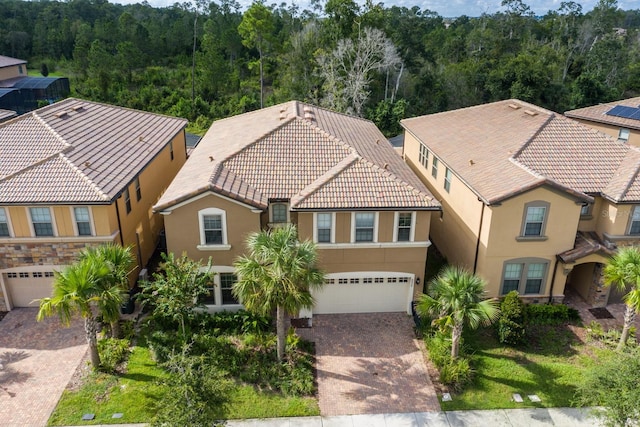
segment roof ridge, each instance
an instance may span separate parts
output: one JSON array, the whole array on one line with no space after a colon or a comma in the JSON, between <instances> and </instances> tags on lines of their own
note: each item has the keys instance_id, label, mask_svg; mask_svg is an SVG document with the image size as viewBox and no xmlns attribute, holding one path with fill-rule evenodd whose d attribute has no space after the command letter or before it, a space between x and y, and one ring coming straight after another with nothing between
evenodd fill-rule
<instances>
[{"instance_id":1,"label":"roof ridge","mask_svg":"<svg viewBox=\"0 0 640 427\"><path fill-rule=\"evenodd\" d=\"M72 147L71 145L41 117L37 114L37 111L33 111L32 116L43 126L57 139L67 148Z\"/></svg>"},{"instance_id":2,"label":"roof ridge","mask_svg":"<svg viewBox=\"0 0 640 427\"><path fill-rule=\"evenodd\" d=\"M66 163L70 166L72 170L82 178L96 193L102 200L109 201L109 196L106 194L83 172L72 162L62 153L58 153L59 157Z\"/></svg>"},{"instance_id":3,"label":"roof ridge","mask_svg":"<svg viewBox=\"0 0 640 427\"><path fill-rule=\"evenodd\" d=\"M626 181L623 191L620 192L616 201L618 201L622 200L629 190L637 177L640 170L640 159L638 159L635 163L635 170L631 175ZM606 186L605 189L602 189L606 191ZM610 181L606 184L608 185ZM623 161L621 161L622 165Z\"/></svg>"},{"instance_id":4,"label":"roof ridge","mask_svg":"<svg viewBox=\"0 0 640 427\"><path fill-rule=\"evenodd\" d=\"M274 133L297 118L296 116L292 116L292 117L284 119L278 126L274 127L264 134L258 137L252 141L245 145L241 147L237 150L227 155L223 158L217 161L221 164L227 161L251 147L255 145L270 135Z\"/></svg>"},{"instance_id":5,"label":"roof ridge","mask_svg":"<svg viewBox=\"0 0 640 427\"><path fill-rule=\"evenodd\" d=\"M344 148L350 151L350 153L360 157L363 157L354 147L335 135L331 134L323 128L318 125L317 122L312 122L301 117L298 118L313 130L317 131L317 132L321 133L331 141L336 142Z\"/></svg>"},{"instance_id":6,"label":"roof ridge","mask_svg":"<svg viewBox=\"0 0 640 427\"><path fill-rule=\"evenodd\" d=\"M371 161L367 159L363 158L363 161L368 165L384 176L386 176L399 183L405 186L415 194L418 195L425 196L429 201L435 200L431 197L404 180L394 173L384 168L377 165Z\"/></svg>"},{"instance_id":7,"label":"roof ridge","mask_svg":"<svg viewBox=\"0 0 640 427\"><path fill-rule=\"evenodd\" d=\"M333 110L323 107L308 103L303 101L294 100L290 102L294 102L298 104L303 105L304 110L304 106L308 106L314 109L317 109L325 111L329 113L338 115L346 117L350 119L355 119L361 121L376 124L372 120L362 117L348 114ZM301 119L305 117L299 116Z\"/></svg>"},{"instance_id":8,"label":"roof ridge","mask_svg":"<svg viewBox=\"0 0 640 427\"><path fill-rule=\"evenodd\" d=\"M356 153L352 152L313 181L302 189L290 199L291 206L294 207L299 203L303 201L315 193L327 183L339 175L339 173L350 167L355 162L363 158Z\"/></svg>"},{"instance_id":9,"label":"roof ridge","mask_svg":"<svg viewBox=\"0 0 640 427\"><path fill-rule=\"evenodd\" d=\"M510 158L514 159L518 156L520 156L523 152L546 127L552 120L556 115L553 111L549 116L538 128L520 147Z\"/></svg>"}]
</instances>

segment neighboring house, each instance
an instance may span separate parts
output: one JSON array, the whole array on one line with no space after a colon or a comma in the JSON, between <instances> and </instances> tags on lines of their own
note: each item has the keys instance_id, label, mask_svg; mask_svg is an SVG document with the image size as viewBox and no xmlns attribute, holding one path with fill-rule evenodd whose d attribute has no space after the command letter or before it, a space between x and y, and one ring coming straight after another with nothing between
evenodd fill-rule
<instances>
[{"instance_id":1,"label":"neighboring house","mask_svg":"<svg viewBox=\"0 0 640 427\"><path fill-rule=\"evenodd\" d=\"M565 115L601 132L605 133L622 142L628 143L636 146L640 146L640 97L627 99L569 111L565 112Z\"/></svg>"},{"instance_id":2,"label":"neighboring house","mask_svg":"<svg viewBox=\"0 0 640 427\"><path fill-rule=\"evenodd\" d=\"M39 102L52 103L68 96L70 92L69 80L65 77L28 77L27 71L26 61L0 55L0 108L14 111L20 114L37 109Z\"/></svg>"},{"instance_id":3,"label":"neighboring house","mask_svg":"<svg viewBox=\"0 0 640 427\"><path fill-rule=\"evenodd\" d=\"M327 274L327 282L323 290L314 294L317 301L312 313L391 312L411 312L411 301L423 290L420 281L424 277L431 213L440 209L426 188L404 162L372 122L294 101L214 122L154 209L164 215L168 250L177 254L185 252L191 258L204 261L211 256L216 273L210 296L204 301L211 311L239 309L242 305L232 296L231 289L236 279L233 264L237 257L245 253L245 240L249 233L293 223L297 225L301 239L311 239L318 244L320 266Z\"/></svg>"},{"instance_id":4,"label":"neighboring house","mask_svg":"<svg viewBox=\"0 0 640 427\"><path fill-rule=\"evenodd\" d=\"M27 306L35 299L50 296L53 272L73 262L82 248L109 242L133 246L139 267L144 266L154 251L163 224L162 218L150 209L187 159L184 132L186 120L70 98L0 124L0 309ZM134 279L138 269L131 273Z\"/></svg>"},{"instance_id":5,"label":"neighboring house","mask_svg":"<svg viewBox=\"0 0 640 427\"><path fill-rule=\"evenodd\" d=\"M7 120L16 116L16 112L15 111L7 110L0 109L0 122L2 122Z\"/></svg>"},{"instance_id":6,"label":"neighboring house","mask_svg":"<svg viewBox=\"0 0 640 427\"><path fill-rule=\"evenodd\" d=\"M463 265L486 279L490 296L501 296L514 289L531 302L562 301L566 284L595 307L620 300L621 294L603 287L602 267L617 246L638 243L640 238L640 150L589 128L563 116L518 100L507 100L494 103L403 120L405 131L404 155L407 162L442 204L443 216L431 224L431 239L450 262Z\"/></svg>"}]
</instances>

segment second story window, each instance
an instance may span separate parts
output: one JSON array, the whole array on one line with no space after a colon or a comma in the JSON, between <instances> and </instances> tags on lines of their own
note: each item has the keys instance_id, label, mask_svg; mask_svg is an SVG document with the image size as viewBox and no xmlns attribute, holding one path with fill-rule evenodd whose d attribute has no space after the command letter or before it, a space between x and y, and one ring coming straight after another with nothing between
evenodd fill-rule
<instances>
[{"instance_id":1,"label":"second story window","mask_svg":"<svg viewBox=\"0 0 640 427\"><path fill-rule=\"evenodd\" d=\"M375 213L371 212L363 212L354 214L354 242L375 242Z\"/></svg>"},{"instance_id":2,"label":"second story window","mask_svg":"<svg viewBox=\"0 0 640 427\"><path fill-rule=\"evenodd\" d=\"M78 235L81 236L92 236L91 223L90 216L88 207L74 207L73 209L75 222Z\"/></svg>"},{"instance_id":3,"label":"second story window","mask_svg":"<svg viewBox=\"0 0 640 427\"><path fill-rule=\"evenodd\" d=\"M333 213L316 213L316 241L319 243L331 243L333 239L332 240L333 220Z\"/></svg>"},{"instance_id":4,"label":"second story window","mask_svg":"<svg viewBox=\"0 0 640 427\"><path fill-rule=\"evenodd\" d=\"M139 201L140 201L142 196L141 195L141 190L139 177L136 177L135 182L135 183L136 200Z\"/></svg>"},{"instance_id":5,"label":"second story window","mask_svg":"<svg viewBox=\"0 0 640 427\"><path fill-rule=\"evenodd\" d=\"M29 208L34 234L39 237L46 236L54 236L54 231L51 212L49 208L42 208L39 207L35 208Z\"/></svg>"},{"instance_id":6,"label":"second story window","mask_svg":"<svg viewBox=\"0 0 640 427\"><path fill-rule=\"evenodd\" d=\"M436 178L437 178L438 170L438 160L434 155L432 162L432 170L431 172L433 177Z\"/></svg>"},{"instance_id":7,"label":"second story window","mask_svg":"<svg viewBox=\"0 0 640 427\"><path fill-rule=\"evenodd\" d=\"M123 198L125 203L126 211L127 214L131 212L132 208L131 206L131 202L129 190L130 189L126 188L123 193Z\"/></svg>"},{"instance_id":8,"label":"second story window","mask_svg":"<svg viewBox=\"0 0 640 427\"><path fill-rule=\"evenodd\" d=\"M621 128L619 131L618 140L625 142L628 142L630 135L630 130L625 128Z\"/></svg>"},{"instance_id":9,"label":"second story window","mask_svg":"<svg viewBox=\"0 0 640 427\"><path fill-rule=\"evenodd\" d=\"M408 242L413 240L412 236L413 220L413 212L398 212L396 216L396 242Z\"/></svg>"},{"instance_id":10,"label":"second story window","mask_svg":"<svg viewBox=\"0 0 640 427\"><path fill-rule=\"evenodd\" d=\"M214 244L222 244L223 242L222 215L203 215L203 227L205 239L205 244L209 245Z\"/></svg>"},{"instance_id":11,"label":"second story window","mask_svg":"<svg viewBox=\"0 0 640 427\"><path fill-rule=\"evenodd\" d=\"M527 203L525 206L524 217L521 233L521 236L526 237L543 237L544 235L545 227L549 209L549 203L541 201Z\"/></svg>"},{"instance_id":12,"label":"second story window","mask_svg":"<svg viewBox=\"0 0 640 427\"><path fill-rule=\"evenodd\" d=\"M448 192L450 192L451 183L452 177L452 173L450 169L446 167L445 172L444 185L444 189Z\"/></svg>"},{"instance_id":13,"label":"second story window","mask_svg":"<svg viewBox=\"0 0 640 427\"><path fill-rule=\"evenodd\" d=\"M5 208L0 207L0 237L10 237L9 225L7 212L6 212Z\"/></svg>"},{"instance_id":14,"label":"second story window","mask_svg":"<svg viewBox=\"0 0 640 427\"><path fill-rule=\"evenodd\" d=\"M198 215L200 238L200 245L198 245L198 249L203 250L228 250L232 247L227 242L227 232L226 213L224 210L217 208L207 208L202 210L198 211Z\"/></svg>"},{"instance_id":15,"label":"second story window","mask_svg":"<svg viewBox=\"0 0 640 427\"><path fill-rule=\"evenodd\" d=\"M632 211L630 221L629 230L629 234L632 235L640 235L640 206L635 206Z\"/></svg>"},{"instance_id":16,"label":"second story window","mask_svg":"<svg viewBox=\"0 0 640 427\"><path fill-rule=\"evenodd\" d=\"M272 203L271 206L271 223L287 223L287 212L288 208L286 203Z\"/></svg>"},{"instance_id":17,"label":"second story window","mask_svg":"<svg viewBox=\"0 0 640 427\"><path fill-rule=\"evenodd\" d=\"M422 166L426 169L428 166L429 152L426 146L422 143L420 143L419 150L419 161Z\"/></svg>"}]
</instances>

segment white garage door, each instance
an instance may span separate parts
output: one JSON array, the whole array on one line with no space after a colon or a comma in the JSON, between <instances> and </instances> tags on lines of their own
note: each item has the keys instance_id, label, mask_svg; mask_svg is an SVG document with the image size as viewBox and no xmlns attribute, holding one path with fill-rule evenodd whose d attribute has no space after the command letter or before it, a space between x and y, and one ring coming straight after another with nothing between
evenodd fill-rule
<instances>
[{"instance_id":1,"label":"white garage door","mask_svg":"<svg viewBox=\"0 0 640 427\"><path fill-rule=\"evenodd\" d=\"M322 289L313 293L316 302L313 310L313 314L356 313L383 312L411 312L411 303L413 292L414 275L406 273L386 272L351 272L349 273L335 273L326 275L326 282Z\"/></svg>"},{"instance_id":2,"label":"white garage door","mask_svg":"<svg viewBox=\"0 0 640 427\"><path fill-rule=\"evenodd\" d=\"M53 266L48 269L44 267L29 270L4 272L4 282L12 307L38 307L38 302L34 300L51 296L54 273Z\"/></svg>"}]
</instances>

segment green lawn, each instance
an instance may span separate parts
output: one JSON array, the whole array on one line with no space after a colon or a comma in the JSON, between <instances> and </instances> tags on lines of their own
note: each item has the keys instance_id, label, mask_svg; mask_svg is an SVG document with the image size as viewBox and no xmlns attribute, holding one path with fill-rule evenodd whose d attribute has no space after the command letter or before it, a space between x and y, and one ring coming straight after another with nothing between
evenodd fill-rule
<instances>
[{"instance_id":1,"label":"green lawn","mask_svg":"<svg viewBox=\"0 0 640 427\"><path fill-rule=\"evenodd\" d=\"M133 423L148 422L156 411L154 405L162 394L172 392L169 388L159 384L159 380L165 376L164 371L156 366L148 348L137 346L129 357L127 373L122 375L93 374L79 391L65 391L49 421L49 425L88 425L118 423ZM220 418L245 418L319 415L319 408L314 398L288 398L271 392L260 392L250 386L238 386L230 396L229 404L219 412ZM96 417L91 421L81 421L84 413L93 413ZM111 419L113 413L124 413L121 419Z\"/></svg>"},{"instance_id":2,"label":"green lawn","mask_svg":"<svg viewBox=\"0 0 640 427\"><path fill-rule=\"evenodd\" d=\"M454 401L441 403L444 410L485 409L534 407L563 407L570 406L574 395L576 385L586 367L593 365L597 354L607 350L595 350L580 341L569 326L544 327L538 326L534 331L530 331L531 336L525 348L515 349L503 346L498 342L493 329L489 328L472 332L465 337L467 345L473 350L470 358L475 372L473 381L461 394L452 394ZM542 403L531 403L526 396L531 394L537 394L541 399ZM521 394L525 402L519 403L511 401L513 392Z\"/></svg>"}]
</instances>

